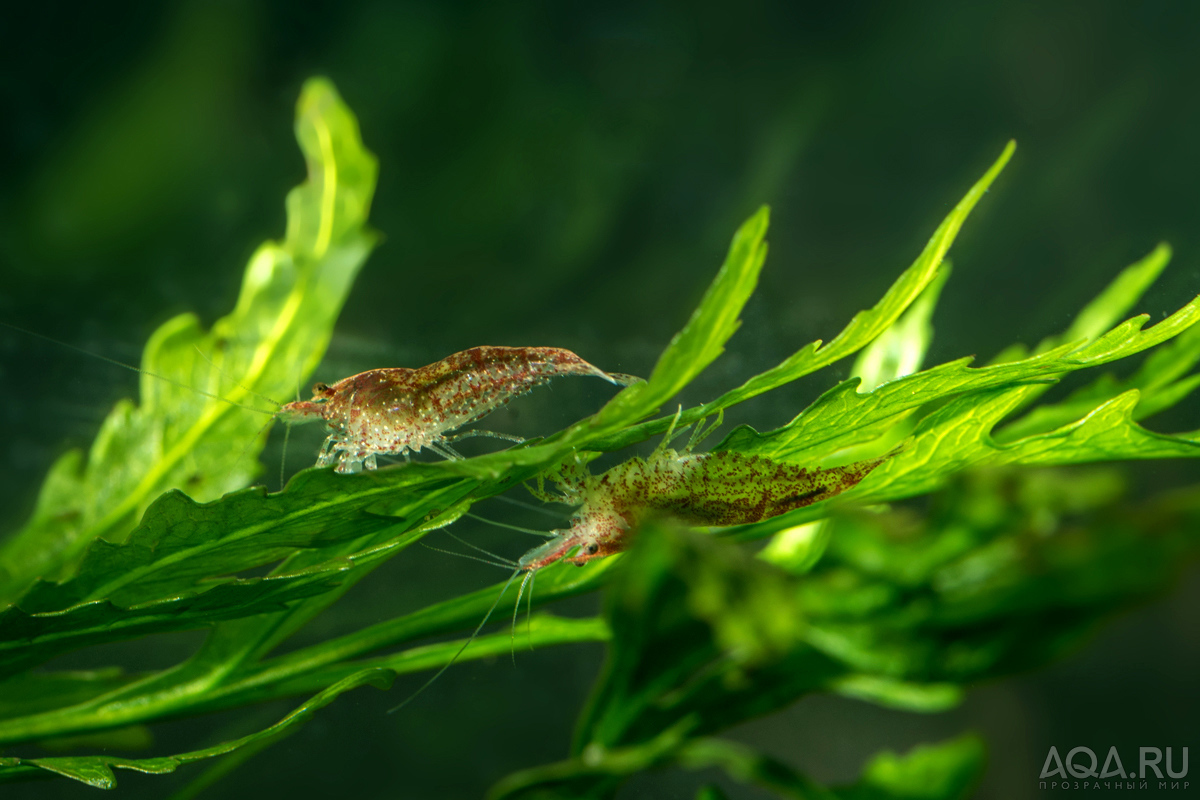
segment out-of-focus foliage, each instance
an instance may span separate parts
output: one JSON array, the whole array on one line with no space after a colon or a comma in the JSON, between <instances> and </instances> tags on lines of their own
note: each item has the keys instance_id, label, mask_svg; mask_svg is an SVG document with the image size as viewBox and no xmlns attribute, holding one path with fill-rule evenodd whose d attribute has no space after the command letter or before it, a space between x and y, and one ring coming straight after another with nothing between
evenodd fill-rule
<instances>
[{"instance_id":1,"label":"out-of-focus foliage","mask_svg":"<svg viewBox=\"0 0 1200 800\"><path fill-rule=\"evenodd\" d=\"M699 758L694 748L711 746L707 735L792 703L807 692L830 691L900 709L925 712L952 708L961 698L961 686L1040 666L1072 649L1111 612L1160 592L1200 551L1200 495L1196 489L1132 506L1123 502L1120 473L1108 470L985 470L965 474L940 496L930 513L853 511L828 518L828 548L814 568L796 573L713 538L661 524L644 528L632 553L608 588L606 612L612 631L611 655L581 720L572 760L517 774L497 787L496 797L608 797L622 781L647 768L723 766L734 776L779 790L778 769L745 770L738 759ZM940 778L881 755L865 772L879 784L828 794L795 777L783 797L888 797L887 780L919 784L926 793L897 791L900 797L961 797L982 769L980 743L951 749L970 766L944 767Z\"/></svg>"},{"instance_id":2,"label":"out-of-focus foliage","mask_svg":"<svg viewBox=\"0 0 1200 800\"><path fill-rule=\"evenodd\" d=\"M929 318L949 271L943 260L965 220L1014 153L1011 144L943 221L916 260L872 308L860 313L829 343L814 342L708 403L649 420L723 352L764 267L768 214L763 208L737 230L724 263L688 323L666 346L647 382L628 387L592 416L527 445L460 461L407 464L352 476L305 470L276 495L254 488L227 493L252 477L239 451L255 451L262 434L246 411L184 388L198 384L228 400L285 396L297 365L315 365L351 280L373 241L365 226L375 163L358 142L357 125L326 82L315 81L301 98L296 129L310 163L310 182L290 195L288 238L252 258L239 307L203 340L193 320L169 322L148 347L146 368L175 382L146 376L142 410L117 409L131 431L122 455L131 477L100 478L116 433L102 433L81 484L63 489L79 458L53 470L34 521L5 550L12 602L0 615L0 743L8 745L128 731L156 721L300 694L317 695L270 729L200 750L140 760L95 755L0 758L0 781L54 773L103 787L113 784L112 767L164 773L188 762L225 755L195 786L202 789L349 688L508 649L508 634L412 647L421 637L475 629L511 581L276 654L275 650L385 560L456 520L474 503L551 472L569 456L622 449L678 424L690 424L862 351L855 373L777 431L733 430L718 448L805 464L830 465L887 454L886 462L851 491L765 522L723 532L736 540L775 537L758 559L729 542L658 521L641 530L633 553L577 568L560 563L540 571L530 606L608 586L604 619L530 618L530 645L611 640L609 662L582 717L571 760L513 776L495 789L496 796L608 796L628 777L649 768L714 766L789 796L957 798L963 796L982 769L981 746L969 739L872 761L855 787L827 790L777 762L710 735L819 690L923 712L951 707L965 684L1043 663L1074 643L1106 613L1155 592L1194 551L1194 503L1187 497L1128 518L1113 511L1113 478L1095 474L1029 472L1028 467L1200 455L1200 437L1150 433L1135 420L1169 407L1195 388L1197 301L1146 330L1147 315L1119 322L1167 262L1165 248L1125 271L1060 338L978 369L966 359L916 372L930 347ZM30 671L59 654L93 644L200 626L212 629L201 648L181 664L149 673ZM1058 404L1034 405L1046 388L1074 372L1159 347L1132 379L1102 381ZM947 488L926 519L861 507Z\"/></svg>"}]
</instances>

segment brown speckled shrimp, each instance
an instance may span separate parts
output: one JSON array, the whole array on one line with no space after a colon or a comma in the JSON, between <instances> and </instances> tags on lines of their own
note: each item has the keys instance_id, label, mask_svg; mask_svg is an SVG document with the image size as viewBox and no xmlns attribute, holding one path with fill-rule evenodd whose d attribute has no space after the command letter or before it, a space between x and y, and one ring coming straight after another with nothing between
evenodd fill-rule
<instances>
[{"instance_id":1,"label":"brown speckled shrimp","mask_svg":"<svg viewBox=\"0 0 1200 800\"><path fill-rule=\"evenodd\" d=\"M660 447L647 461L636 457L597 476L571 469L558 484L564 494L557 501L580 505L569 529L555 532L555 538L527 552L518 562L518 569L534 571L562 559L578 565L625 550L631 533L642 519L653 513L668 514L693 525L726 526L757 522L831 497L854 487L887 457L824 469L803 467L734 452L682 453Z\"/></svg>"},{"instance_id":2,"label":"brown speckled shrimp","mask_svg":"<svg viewBox=\"0 0 1200 800\"><path fill-rule=\"evenodd\" d=\"M891 455L826 469L802 467L734 452L691 453L691 448L707 434L698 427L683 454L666 447L672 431L648 459L634 458L595 477L576 461L562 467L555 479L562 494L556 496L545 492L540 484L534 494L544 500L579 505L569 529L551 532L549 541L525 553L516 563L474 547L498 565L512 569L509 579L471 636L439 671L391 712L398 711L438 679L477 637L518 575L525 573L519 585L513 616L513 640L515 645L517 615L527 586L532 606L532 582L538 570L561 560L578 565L625 550L638 523L651 513L666 513L694 525L724 526L757 522L826 499L852 488Z\"/></svg>"},{"instance_id":3,"label":"brown speckled shrimp","mask_svg":"<svg viewBox=\"0 0 1200 800\"><path fill-rule=\"evenodd\" d=\"M417 369L389 368L370 370L344 379L332 385L316 384L312 400L291 402L283 406L278 415L287 422L324 421L331 431L322 448L317 465L325 466L337 461L336 473L351 473L376 468L376 455L406 455L428 448L448 459L460 457L448 444L456 439L471 436L488 436L520 441L519 437L484 431L469 431L450 438L447 433L479 419L559 375L592 375L623 386L640 379L607 373L562 348L482 346L456 353L438 362Z\"/></svg>"}]
</instances>

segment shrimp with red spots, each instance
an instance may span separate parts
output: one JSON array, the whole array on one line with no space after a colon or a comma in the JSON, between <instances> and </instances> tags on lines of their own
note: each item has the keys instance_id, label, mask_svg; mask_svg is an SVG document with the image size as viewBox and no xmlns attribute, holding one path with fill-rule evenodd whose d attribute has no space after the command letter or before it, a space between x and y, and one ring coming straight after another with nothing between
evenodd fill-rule
<instances>
[{"instance_id":1,"label":"shrimp with red spots","mask_svg":"<svg viewBox=\"0 0 1200 800\"><path fill-rule=\"evenodd\" d=\"M831 468L810 468L727 451L692 454L691 449L721 422L703 431L699 425L683 453L667 448L674 426L649 459L633 458L595 477L577 458L560 467L555 479L560 495L546 493L540 483L534 494L542 500L579 506L568 529L549 532L549 541L528 551L514 562L465 543L488 557L487 562L513 570L499 595L469 638L440 670L391 712L401 709L441 676L474 641L517 576L525 572L518 589L513 618L514 643L517 614L527 586L532 606L533 580L539 570L561 560L579 565L626 550L640 522L650 514L663 513L694 525L725 526L757 522L827 499L854 487L892 454Z\"/></svg>"},{"instance_id":2,"label":"shrimp with red spots","mask_svg":"<svg viewBox=\"0 0 1200 800\"><path fill-rule=\"evenodd\" d=\"M377 455L405 455L427 448L449 459L462 458L449 443L473 435L522 441L517 437L486 431L469 431L450 437L449 432L476 421L518 397L560 375L591 375L622 386L641 380L630 376L606 373L568 350L562 348L482 346L456 353L440 361L417 369L397 368L373 369L344 379L332 385L316 384L312 400L287 403L277 414L287 422L324 421L330 432L321 450L317 465L324 466L337 462L336 473L350 473L377 468Z\"/></svg>"},{"instance_id":3,"label":"shrimp with red spots","mask_svg":"<svg viewBox=\"0 0 1200 800\"><path fill-rule=\"evenodd\" d=\"M578 565L625 550L641 520L652 514L668 514L690 525L721 526L755 523L834 496L855 486L889 456L828 468L811 468L728 451L695 454L660 447L649 459L634 458L594 477L581 468L568 469L557 481L562 495L542 497L579 506L568 529L553 532L555 538L529 551L518 562L518 569L534 571L562 559Z\"/></svg>"}]
</instances>

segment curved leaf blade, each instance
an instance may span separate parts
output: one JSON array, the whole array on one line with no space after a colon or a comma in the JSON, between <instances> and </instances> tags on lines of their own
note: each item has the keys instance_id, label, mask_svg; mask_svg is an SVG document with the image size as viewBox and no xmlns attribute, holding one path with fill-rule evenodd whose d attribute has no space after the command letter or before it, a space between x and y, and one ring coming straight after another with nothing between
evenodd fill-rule
<instances>
[{"instance_id":1,"label":"curved leaf blade","mask_svg":"<svg viewBox=\"0 0 1200 800\"><path fill-rule=\"evenodd\" d=\"M140 408L122 401L107 419L86 458L68 453L51 469L31 521L0 549L0 600L14 598L39 577L50 579L70 574L80 554L95 540L123 541L151 500L170 488L185 489L198 500L210 500L246 485L257 470L254 458L266 438L263 424L276 409L263 399L286 397L320 360L348 289L377 238L365 225L376 178L376 158L363 148L355 119L327 80L315 79L306 83L297 107L296 134L309 166L309 180L288 195L288 232L284 242L263 244L249 261L236 309L204 333L194 315L183 315L167 322L150 338L144 353Z\"/></svg>"}]
</instances>

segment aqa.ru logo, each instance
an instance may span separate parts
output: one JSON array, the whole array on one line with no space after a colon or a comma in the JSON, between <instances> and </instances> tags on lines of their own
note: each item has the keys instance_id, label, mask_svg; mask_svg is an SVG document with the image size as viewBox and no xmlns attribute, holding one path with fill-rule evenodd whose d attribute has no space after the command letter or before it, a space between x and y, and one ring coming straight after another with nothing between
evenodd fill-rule
<instances>
[{"instance_id":1,"label":"aqa.ru logo","mask_svg":"<svg viewBox=\"0 0 1200 800\"><path fill-rule=\"evenodd\" d=\"M1075 747L1067 753L1065 759L1061 758L1056 747L1051 746L1040 775L1039 788L1062 789L1149 789L1188 789L1190 782L1182 779L1188 776L1188 747L1182 747L1181 767L1176 772L1174 768L1172 747L1165 748L1165 765L1163 750L1157 747L1139 747L1138 769L1126 771L1116 747L1110 747L1102 766L1097 770L1099 760L1095 752L1087 747ZM1045 780L1058 776L1061 780ZM1166 769L1165 777L1160 765ZM1070 776L1083 780L1070 780Z\"/></svg>"}]
</instances>

